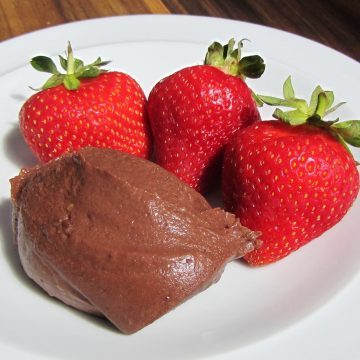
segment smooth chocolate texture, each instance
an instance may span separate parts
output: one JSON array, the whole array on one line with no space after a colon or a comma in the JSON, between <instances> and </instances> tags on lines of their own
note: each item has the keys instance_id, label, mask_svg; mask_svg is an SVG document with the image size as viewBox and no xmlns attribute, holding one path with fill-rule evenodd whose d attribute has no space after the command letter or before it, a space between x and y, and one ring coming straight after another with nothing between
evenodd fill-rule
<instances>
[{"instance_id":1,"label":"smooth chocolate texture","mask_svg":"<svg viewBox=\"0 0 360 360\"><path fill-rule=\"evenodd\" d=\"M77 309L106 317L123 333L133 333L154 321L195 294L205 289L219 279L227 262L245 255L257 246L256 234L241 225L233 215L220 209L212 209L205 198L165 170L149 161L117 151L107 149L85 148L76 153L68 154L58 159L22 172L12 180L13 222L15 237L22 265L26 273L50 295Z\"/></svg>"}]
</instances>

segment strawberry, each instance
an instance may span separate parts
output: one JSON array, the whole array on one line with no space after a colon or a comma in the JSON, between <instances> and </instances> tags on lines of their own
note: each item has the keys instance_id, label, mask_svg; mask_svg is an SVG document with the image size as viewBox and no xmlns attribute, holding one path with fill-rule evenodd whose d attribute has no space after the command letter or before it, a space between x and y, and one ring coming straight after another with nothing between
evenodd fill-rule
<instances>
[{"instance_id":1,"label":"strawberry","mask_svg":"<svg viewBox=\"0 0 360 360\"><path fill-rule=\"evenodd\" d=\"M263 246L248 254L244 259L253 266L268 264L279 260L320 235L340 221L352 205L359 191L359 175L355 161L345 143L360 147L360 121L356 120L343 122L323 120L324 115L334 110L337 106L331 108L334 98L333 93L317 87L312 94L310 105L304 100L295 98L290 78L284 83L284 99L260 96L260 100L272 105L290 106L294 109L290 111L275 110L274 117L279 120L264 121L254 124L239 132L226 149L224 157L222 190L225 207L236 214L243 225L262 233Z\"/></svg>"},{"instance_id":2,"label":"strawberry","mask_svg":"<svg viewBox=\"0 0 360 360\"><path fill-rule=\"evenodd\" d=\"M143 157L149 157L151 149L151 141L145 109L146 105L146 98L139 84L127 74L115 71L107 72L100 68L107 63L99 58L89 65L85 65L81 60L74 58L70 43L67 50L67 58L60 56L60 63L67 73L61 75L52 60L44 56L37 56L31 60L32 67L40 71L52 73L50 78L43 86L40 91L30 97L22 106L19 117L21 131L28 145L41 161L46 162L61 155L65 152L87 146L105 147L123 151Z\"/></svg>"},{"instance_id":3,"label":"strawberry","mask_svg":"<svg viewBox=\"0 0 360 360\"><path fill-rule=\"evenodd\" d=\"M250 90L244 81L245 76L255 78L260 77L265 68L263 61L258 55L240 58L241 40L238 49L234 49L235 42L232 38L227 45L223 46L216 42L210 46L203 65L191 66L180 70L158 82L151 91L148 100L148 111L150 124L154 138L156 162L166 169L174 173L181 179L200 192L204 193L211 189L220 178L221 166L221 160L224 146L240 128L247 126L260 119L258 111Z\"/></svg>"}]
</instances>

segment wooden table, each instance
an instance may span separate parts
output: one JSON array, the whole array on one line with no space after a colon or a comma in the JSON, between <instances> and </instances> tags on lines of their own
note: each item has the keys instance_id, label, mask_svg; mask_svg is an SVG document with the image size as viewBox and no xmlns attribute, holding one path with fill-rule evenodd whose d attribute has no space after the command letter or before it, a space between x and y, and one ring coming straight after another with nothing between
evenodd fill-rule
<instances>
[{"instance_id":1,"label":"wooden table","mask_svg":"<svg viewBox=\"0 0 360 360\"><path fill-rule=\"evenodd\" d=\"M0 0L0 41L31 31L78 20L115 15L133 14L162 13L204 15L235 19L266 25L298 34L322 43L348 55L359 61L360 57L360 0L311 0L307 1L297 0Z\"/></svg>"}]
</instances>

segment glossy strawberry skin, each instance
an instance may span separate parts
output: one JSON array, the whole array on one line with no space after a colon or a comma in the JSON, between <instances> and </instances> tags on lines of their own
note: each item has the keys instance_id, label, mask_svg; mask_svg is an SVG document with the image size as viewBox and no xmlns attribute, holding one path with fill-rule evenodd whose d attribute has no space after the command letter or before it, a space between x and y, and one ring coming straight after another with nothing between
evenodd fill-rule
<instances>
[{"instance_id":1,"label":"glossy strawberry skin","mask_svg":"<svg viewBox=\"0 0 360 360\"><path fill-rule=\"evenodd\" d=\"M225 152L223 168L223 197L226 208L236 214L243 225L262 232L263 246L244 257L250 264L256 266L275 262L317 237L340 221L352 205L359 191L359 174L353 158L340 143L327 133L309 125L293 127L278 121L265 121L251 126L239 133L228 146Z\"/></svg>"},{"instance_id":2,"label":"glossy strawberry skin","mask_svg":"<svg viewBox=\"0 0 360 360\"><path fill-rule=\"evenodd\" d=\"M87 146L112 148L146 158L150 156L151 148L151 137L146 115L146 98L139 84L127 74L119 72L106 72L95 78L81 79L81 84L79 90L68 90L62 85L38 92L30 97L22 107L19 117L21 130L28 145L41 161L46 162L61 155L65 152Z\"/></svg>"},{"instance_id":3,"label":"glossy strawberry skin","mask_svg":"<svg viewBox=\"0 0 360 360\"><path fill-rule=\"evenodd\" d=\"M149 96L148 107L149 119L154 138L156 158L156 162L202 193L207 192L219 181L220 177L222 156L224 147L238 130L260 119L259 113L253 100L251 92L242 79L226 74L213 66L199 65L183 69L165 78L155 85Z\"/></svg>"}]
</instances>

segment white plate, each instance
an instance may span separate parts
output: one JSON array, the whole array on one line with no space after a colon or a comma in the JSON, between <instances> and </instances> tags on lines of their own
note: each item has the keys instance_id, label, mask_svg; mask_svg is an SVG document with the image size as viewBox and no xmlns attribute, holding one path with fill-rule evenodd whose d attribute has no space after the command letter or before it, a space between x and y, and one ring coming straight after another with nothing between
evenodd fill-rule
<instances>
[{"instance_id":1,"label":"white plate","mask_svg":"<svg viewBox=\"0 0 360 360\"><path fill-rule=\"evenodd\" d=\"M359 234L360 198L342 221L323 236L282 261L273 265L254 270L237 261L229 265L219 283L179 307L143 330L131 336L121 335L105 322L77 312L44 295L22 272L11 238L9 187L8 179L18 173L20 167L34 162L17 129L17 114L22 103L32 92L27 86L39 87L44 78L26 63L32 56L46 53L54 56L64 50L67 40L71 40L77 55L90 62L99 54L105 59L112 59L111 68L125 71L134 76L148 93L157 80L183 66L201 63L207 47L213 40L226 41L231 37L252 39L245 46L246 53L259 52L266 59L267 69L263 77L250 83L254 90L266 94L280 94L282 83L290 73L299 94L306 96L319 83L328 89L335 90L338 100L346 100L348 104L338 111L344 120L359 117L358 105L359 87L359 64L350 58L317 43L280 31L243 22L201 17L179 16L126 16L79 22L35 32L1 43L2 64L0 76L0 103L2 127L0 137L1 150L0 213L1 224L0 263L0 354L3 359L51 359L55 358L78 359L193 359L204 358L225 359L319 359L360 358L358 339L360 332L360 243ZM272 112L263 109L264 118L269 117Z\"/></svg>"}]
</instances>

